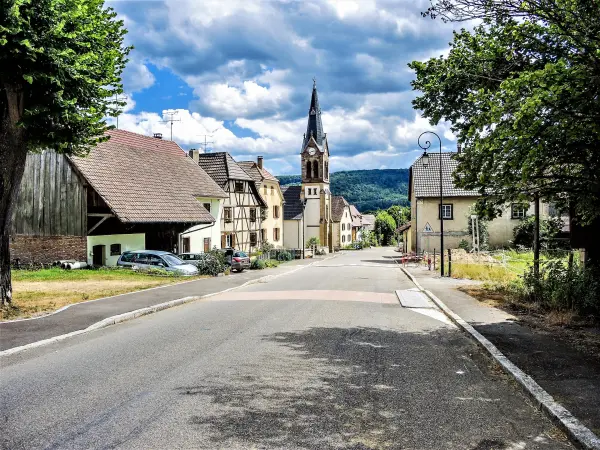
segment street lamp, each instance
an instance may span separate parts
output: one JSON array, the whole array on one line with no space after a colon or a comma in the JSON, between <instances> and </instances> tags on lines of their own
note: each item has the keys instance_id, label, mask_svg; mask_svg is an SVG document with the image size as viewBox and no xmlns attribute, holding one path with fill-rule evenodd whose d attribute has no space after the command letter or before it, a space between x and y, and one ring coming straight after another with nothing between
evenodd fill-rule
<instances>
[{"instance_id":1,"label":"street lamp","mask_svg":"<svg viewBox=\"0 0 600 450\"><path fill-rule=\"evenodd\" d=\"M424 151L421 160L424 167L427 167L429 163L429 157L427 150L431 147L431 143L429 140L425 140L423 145L421 142L421 137L426 134L432 134L438 138L439 144L439 171L440 193L440 204L439 208L440 220L440 236L441 246L440 257L441 263L440 265L442 278L444 275L444 231L443 224L444 226L443 195L442 185L443 181L442 174L442 149L441 138L435 133L431 131L427 131L418 136L418 144Z\"/></svg>"},{"instance_id":2,"label":"street lamp","mask_svg":"<svg viewBox=\"0 0 600 450\"><path fill-rule=\"evenodd\" d=\"M308 199L303 199L302 202L302 258L304 261L305 257L305 211L307 200Z\"/></svg>"}]
</instances>

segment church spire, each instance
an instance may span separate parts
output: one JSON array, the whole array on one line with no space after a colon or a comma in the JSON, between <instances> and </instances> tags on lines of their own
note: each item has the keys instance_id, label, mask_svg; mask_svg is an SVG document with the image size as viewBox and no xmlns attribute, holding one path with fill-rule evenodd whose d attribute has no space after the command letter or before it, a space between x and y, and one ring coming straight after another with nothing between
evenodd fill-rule
<instances>
[{"instance_id":1,"label":"church spire","mask_svg":"<svg viewBox=\"0 0 600 450\"><path fill-rule=\"evenodd\" d=\"M321 117L321 111L319 105L315 78L313 78L313 87L311 101L308 118L307 130L303 144L304 148L312 135L318 144L322 146L324 138L323 127Z\"/></svg>"}]
</instances>

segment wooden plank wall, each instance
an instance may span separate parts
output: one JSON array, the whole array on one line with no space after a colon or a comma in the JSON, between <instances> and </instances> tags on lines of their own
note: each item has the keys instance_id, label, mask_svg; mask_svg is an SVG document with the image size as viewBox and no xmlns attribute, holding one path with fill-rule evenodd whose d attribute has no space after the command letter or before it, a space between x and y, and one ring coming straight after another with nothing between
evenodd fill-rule
<instances>
[{"instance_id":1,"label":"wooden plank wall","mask_svg":"<svg viewBox=\"0 0 600 450\"><path fill-rule=\"evenodd\" d=\"M65 156L56 153L52 151L44 151L40 153L32 153L28 154L24 173L17 202L14 209L12 221L12 234L51 236L85 236L87 231L87 200L86 187Z\"/></svg>"}]
</instances>

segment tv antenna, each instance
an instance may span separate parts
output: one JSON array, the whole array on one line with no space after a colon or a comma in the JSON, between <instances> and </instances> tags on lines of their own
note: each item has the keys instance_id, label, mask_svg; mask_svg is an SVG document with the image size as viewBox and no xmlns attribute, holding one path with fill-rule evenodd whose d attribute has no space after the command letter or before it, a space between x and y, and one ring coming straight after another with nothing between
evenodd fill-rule
<instances>
[{"instance_id":1,"label":"tv antenna","mask_svg":"<svg viewBox=\"0 0 600 450\"><path fill-rule=\"evenodd\" d=\"M208 153L208 145L212 144L216 144L215 143L214 141L208 141L208 138L212 138L213 137L215 132L220 128L218 128L207 133L209 133L210 134L198 135L204 137L204 142L199 143L199 146L203 148L203 153Z\"/></svg>"},{"instance_id":2,"label":"tv antenna","mask_svg":"<svg viewBox=\"0 0 600 450\"><path fill-rule=\"evenodd\" d=\"M163 123L170 123L170 139L172 142L173 138L173 123L181 121L181 119L175 119L174 117L178 114L178 110L165 110L167 111L163 111L163 115L170 117L166 120L160 121Z\"/></svg>"},{"instance_id":3,"label":"tv antenna","mask_svg":"<svg viewBox=\"0 0 600 450\"><path fill-rule=\"evenodd\" d=\"M115 93L115 105L117 113L116 116L116 127L118 130L119 126L119 116L121 112L121 110L119 107L119 101L126 100L128 99L128 97L124 95L120 95L117 93Z\"/></svg>"}]
</instances>

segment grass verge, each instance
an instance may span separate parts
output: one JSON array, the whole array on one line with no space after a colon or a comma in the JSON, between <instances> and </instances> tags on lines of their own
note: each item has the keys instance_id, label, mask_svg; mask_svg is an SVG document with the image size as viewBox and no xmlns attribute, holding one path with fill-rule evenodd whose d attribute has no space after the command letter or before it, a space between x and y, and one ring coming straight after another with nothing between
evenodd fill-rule
<instances>
[{"instance_id":1,"label":"grass verge","mask_svg":"<svg viewBox=\"0 0 600 450\"><path fill-rule=\"evenodd\" d=\"M0 309L0 320L7 320L33 317L51 312L70 304L127 293L139 290L207 277L203 276L190 277L168 276L154 276L125 269L114 269L80 270L69 271L58 268L52 268L34 271L18 270L12 270L13 292L13 301L11 307L4 307Z\"/></svg>"}]
</instances>

